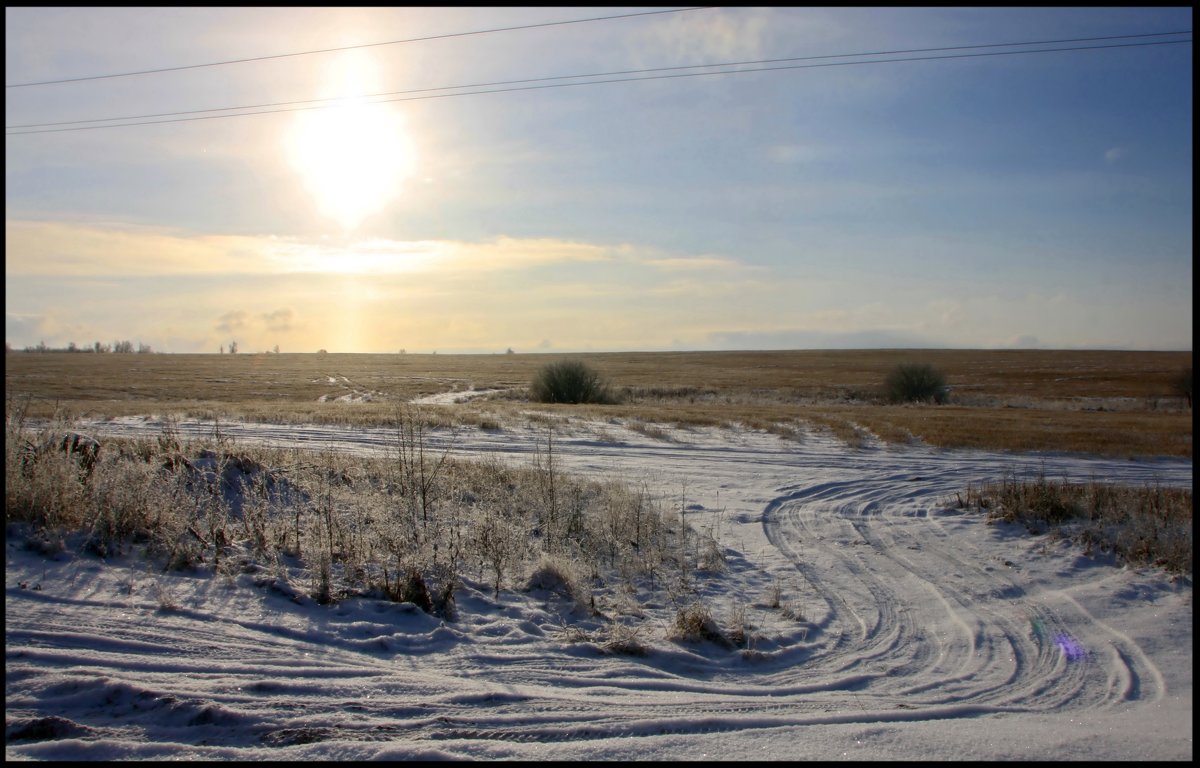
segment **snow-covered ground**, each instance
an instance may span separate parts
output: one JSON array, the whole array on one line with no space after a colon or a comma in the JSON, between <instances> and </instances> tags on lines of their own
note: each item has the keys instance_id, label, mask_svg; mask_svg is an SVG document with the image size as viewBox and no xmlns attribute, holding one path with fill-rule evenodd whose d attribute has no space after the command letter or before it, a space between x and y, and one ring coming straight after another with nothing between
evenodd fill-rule
<instances>
[{"instance_id":1,"label":"snow-covered ground","mask_svg":"<svg viewBox=\"0 0 1200 768\"><path fill-rule=\"evenodd\" d=\"M104 561L74 552L50 560L9 543L6 549L6 759L667 759L1192 760L1192 582L1151 569L1133 569L955 507L955 493L1007 475L1192 487L1192 460L1136 461L1065 455L946 451L919 445L850 448L816 431L793 440L762 432L713 429L636 430L619 421L592 423L571 420L553 430L554 457L564 471L644 485L724 545L728 571L696 586L719 619L741 608L751 628L751 651L667 640L668 606L643 606L642 656L612 654L567 632L566 625L597 626L551 595L491 591L468 580L458 596L459 619L444 623L406 604L354 599L323 607L256 586L253 573L229 579L158 573L135 561ZM386 429L222 423L222 434L240 441L357 452L385 451L395 438ZM430 447L524 463L547 446L544 424L430 433ZM162 423L147 419L121 419L84 425L96 434L160 434ZM181 423L180 436L204 436L212 424ZM776 588L787 613L768 604Z\"/></svg>"}]
</instances>

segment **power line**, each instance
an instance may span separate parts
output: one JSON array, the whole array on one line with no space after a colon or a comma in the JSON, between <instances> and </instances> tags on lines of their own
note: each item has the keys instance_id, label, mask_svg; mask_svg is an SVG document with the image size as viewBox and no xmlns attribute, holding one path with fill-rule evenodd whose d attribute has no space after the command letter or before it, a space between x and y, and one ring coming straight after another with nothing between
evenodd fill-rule
<instances>
[{"instance_id":1,"label":"power line","mask_svg":"<svg viewBox=\"0 0 1200 768\"><path fill-rule=\"evenodd\" d=\"M599 17L533 24L437 35L406 39L354 45L300 52L268 55L197 64L151 69L129 72L10 84L6 84L5 88L18 88L136 76L252 62L356 49L443 39L573 24L706 9L712 7L692 7L679 9L667 9Z\"/></svg>"},{"instance_id":2,"label":"power line","mask_svg":"<svg viewBox=\"0 0 1200 768\"><path fill-rule=\"evenodd\" d=\"M1179 31L1123 35L940 47L794 57L747 61L675 66L572 75L556 76L434 87L332 98L290 101L115 117L40 123L8 125L5 130L53 127L89 123L137 120L239 110L250 110L334 102L330 106L350 100L368 99L471 88L488 88L504 85L519 85L556 80L608 77L718 67L728 67L843 58L939 52L958 50L1058 44L1170 36L1187 34L1191 31ZM218 117L233 117L239 115L224 115Z\"/></svg>"},{"instance_id":3,"label":"power line","mask_svg":"<svg viewBox=\"0 0 1200 768\"><path fill-rule=\"evenodd\" d=\"M1188 43L1192 40L1126 43L1014 51L996 51L901 58L835 62L704 72L691 72L655 75L648 77L629 77L515 87L381 99L367 103L372 105L396 102L546 89L576 86L645 81L691 77L871 64L880 64L1026 54L1156 46ZM222 115L209 115L145 121L9 132L9 136L160 124L325 109L337 104L281 108ZM585 75L577 75L512 82L538 82L542 80L589 77ZM757 63L768 63L830 57L801 57L797 59L765 60ZM689 68L724 66L725 65L693 65ZM422 89L422 91L398 92L409 93L444 89ZM453 86L445 89L485 86ZM964 48L990 47L986 46L964 46ZM837 57L852 56L856 54L841 54ZM641 70L636 72L660 71L656 70ZM222 110L199 110L203 112ZM954 50L950 49L927 49L932 50ZM124 118L105 118L111 120Z\"/></svg>"}]
</instances>

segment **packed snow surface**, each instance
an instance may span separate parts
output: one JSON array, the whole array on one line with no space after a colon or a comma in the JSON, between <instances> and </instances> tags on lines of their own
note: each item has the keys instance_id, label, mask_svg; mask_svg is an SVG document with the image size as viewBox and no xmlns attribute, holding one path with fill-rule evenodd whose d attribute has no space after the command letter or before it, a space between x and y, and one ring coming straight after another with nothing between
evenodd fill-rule
<instances>
[{"instance_id":1,"label":"packed snow surface","mask_svg":"<svg viewBox=\"0 0 1200 768\"><path fill-rule=\"evenodd\" d=\"M325 606L257 586L251 573L230 577L160 572L137 560L104 560L72 550L50 559L8 542L6 569L6 759L527 759L1192 760L1192 582L1151 568L1137 569L957 507L954 494L1008 476L1192 487L1192 461L940 450L921 445L849 447L818 431L793 439L745 429L635 430L617 419L599 424L572 420L553 429L553 455L561 470L645 487L723 544L729 570L697 587L718 620L740 605L753 629L750 650L668 640L665 628L673 606L641 606L643 656L610 653L565 631L572 625L598 629L597 621L547 594L490 590L467 579L458 596L458 619L443 623L410 605L357 598ZM364 453L384 453L396 437L386 429L234 423L220 426L235 441ZM547 447L547 427L533 423L526 427L429 433L431 449L526 464ZM162 422L132 418L84 425L97 436L161 434ZM211 435L212 423L176 424L182 436ZM786 618L766 601L774 587L791 611Z\"/></svg>"}]
</instances>

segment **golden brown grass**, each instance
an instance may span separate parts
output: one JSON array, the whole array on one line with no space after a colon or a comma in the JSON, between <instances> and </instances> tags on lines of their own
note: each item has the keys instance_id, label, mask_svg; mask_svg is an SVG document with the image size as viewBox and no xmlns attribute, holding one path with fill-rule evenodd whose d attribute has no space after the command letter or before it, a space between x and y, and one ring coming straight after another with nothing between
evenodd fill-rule
<instances>
[{"instance_id":1,"label":"golden brown grass","mask_svg":"<svg viewBox=\"0 0 1200 768\"><path fill-rule=\"evenodd\" d=\"M1083 484L1051 481L1043 475L1029 480L1018 480L1014 475L976 489L968 487L965 501L960 497L960 505L986 509L989 522L1003 521L1023 524L1033 532L1053 531L1057 535L1079 541L1089 550L1096 548L1113 553L1123 561L1138 565L1154 564L1176 573L1191 573L1193 569L1192 490L1157 486L1131 487L1091 483Z\"/></svg>"},{"instance_id":2,"label":"golden brown grass","mask_svg":"<svg viewBox=\"0 0 1200 768\"><path fill-rule=\"evenodd\" d=\"M1192 414L1173 386L1180 371L1191 367L1191 352L932 350L842 350L834 351L698 352L485 355L251 354L225 355L11 353L6 356L6 396L29 399L28 415L35 418L61 414L90 417L150 414L305 423L379 424L394 421L397 403L453 390L506 390L451 407L423 407L424 419L496 427L533 411L591 418L628 418L648 424L711 425L742 424L786 434L798 424L826 427L853 444L869 432L886 441L903 442L916 438L937 446L990 449L1075 451L1111 455L1192 455ZM611 383L623 400L619 405L532 405L525 396L529 384L543 365L563 359L581 359ZM880 398L883 381L896 364L925 361L943 373L952 389L950 405L888 405Z\"/></svg>"}]
</instances>

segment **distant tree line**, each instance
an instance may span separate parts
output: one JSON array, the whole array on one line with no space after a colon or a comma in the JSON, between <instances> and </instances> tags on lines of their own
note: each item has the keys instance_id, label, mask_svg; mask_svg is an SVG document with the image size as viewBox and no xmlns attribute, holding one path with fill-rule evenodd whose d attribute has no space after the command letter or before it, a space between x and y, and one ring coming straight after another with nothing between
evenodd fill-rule
<instances>
[{"instance_id":1,"label":"distant tree line","mask_svg":"<svg viewBox=\"0 0 1200 768\"><path fill-rule=\"evenodd\" d=\"M108 344L104 344L98 341L89 346L79 346L74 342L69 342L65 348L56 348L48 346L44 341L24 348L24 352L36 352L99 353L146 354L153 353L151 346L139 342L135 348L133 342L125 339ZM6 342L6 352L13 351L11 343Z\"/></svg>"}]
</instances>

